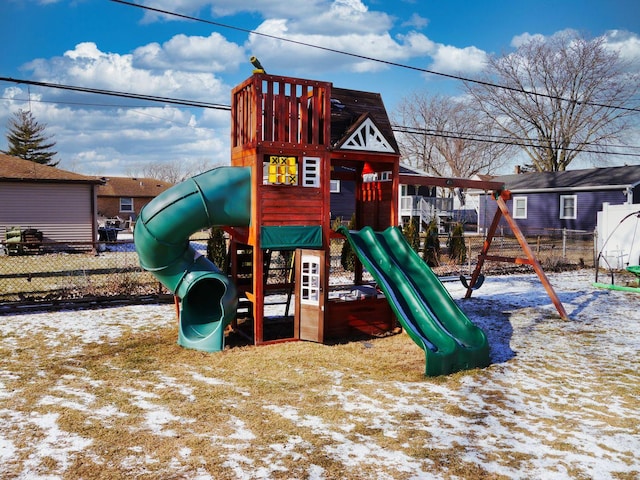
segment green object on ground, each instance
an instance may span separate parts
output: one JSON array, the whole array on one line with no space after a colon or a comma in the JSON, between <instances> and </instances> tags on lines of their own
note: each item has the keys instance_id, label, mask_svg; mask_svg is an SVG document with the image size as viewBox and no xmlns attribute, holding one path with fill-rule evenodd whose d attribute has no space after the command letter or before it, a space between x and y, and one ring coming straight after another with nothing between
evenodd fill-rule
<instances>
[{"instance_id":1,"label":"green object on ground","mask_svg":"<svg viewBox=\"0 0 640 480\"><path fill-rule=\"evenodd\" d=\"M592 285L597 288L603 288L611 290L630 292L636 293L640 293L640 286L636 287L627 286L611 284L607 284L598 282L594 282Z\"/></svg>"},{"instance_id":2,"label":"green object on ground","mask_svg":"<svg viewBox=\"0 0 640 480\"><path fill-rule=\"evenodd\" d=\"M486 367L490 363L488 342L483 331L472 323L456 304L438 277L409 245L397 227L391 227L382 232L375 232L368 226L359 231L350 231L342 225L337 230L348 238L360 260L382 289L402 326L415 343L424 350L426 358L425 375L430 376L443 375L466 369Z\"/></svg>"},{"instance_id":3,"label":"green object on ground","mask_svg":"<svg viewBox=\"0 0 640 480\"><path fill-rule=\"evenodd\" d=\"M632 265L627 267L626 266L626 270L631 273L635 275L640 278L640 265Z\"/></svg>"},{"instance_id":4,"label":"green object on ground","mask_svg":"<svg viewBox=\"0 0 640 480\"><path fill-rule=\"evenodd\" d=\"M180 324L178 342L181 346L209 352L224 350L224 330L236 314L237 300L235 286L214 264L195 250L189 243L189 236L199 230L213 226L248 226L250 222L251 204L251 167L219 167L186 180L161 193L142 209L134 229L134 241L142 268L153 273L156 278L180 299Z\"/></svg>"}]
</instances>

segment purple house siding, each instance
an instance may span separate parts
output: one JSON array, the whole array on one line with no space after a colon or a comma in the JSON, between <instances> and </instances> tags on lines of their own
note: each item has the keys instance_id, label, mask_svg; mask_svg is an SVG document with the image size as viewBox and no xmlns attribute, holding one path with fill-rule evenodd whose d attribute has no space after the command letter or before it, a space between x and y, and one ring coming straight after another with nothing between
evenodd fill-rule
<instances>
[{"instance_id":1,"label":"purple house siding","mask_svg":"<svg viewBox=\"0 0 640 480\"><path fill-rule=\"evenodd\" d=\"M506 188L512 192L512 199L506 203L524 235L554 234L566 229L590 232L595 230L597 223L597 212L602 211L603 202L615 205L631 202L636 203L640 202L640 165L559 172L529 173L499 177L494 180L504 182ZM479 228L483 231L489 228L498 205L490 198L480 200ZM561 218L561 198L566 195L575 200L575 218ZM518 218L514 204L517 198L526 198L526 218ZM512 233L503 217L499 224L499 232Z\"/></svg>"},{"instance_id":2,"label":"purple house siding","mask_svg":"<svg viewBox=\"0 0 640 480\"><path fill-rule=\"evenodd\" d=\"M595 230L597 222L597 212L602 210L602 203L619 204L625 203L627 197L621 192L606 191L602 192L568 192L537 193L525 194L512 193L514 197L527 197L527 218L516 218L519 227L525 235L549 234L556 234L563 229L576 230L591 232ZM560 197L564 195L575 195L577 207L576 218L560 218ZM487 210L486 229L490 226L498 206L491 198L487 202ZM499 224L499 231L508 234L513 233L503 217ZM507 204L512 215L514 215L514 200L508 200ZM485 225L484 211L481 211L481 226Z\"/></svg>"}]
</instances>

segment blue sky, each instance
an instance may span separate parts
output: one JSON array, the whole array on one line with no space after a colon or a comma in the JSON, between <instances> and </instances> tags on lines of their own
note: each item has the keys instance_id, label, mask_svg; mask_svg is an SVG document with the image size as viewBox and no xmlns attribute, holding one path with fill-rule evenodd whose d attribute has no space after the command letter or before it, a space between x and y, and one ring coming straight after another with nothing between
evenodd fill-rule
<instances>
[{"instance_id":1,"label":"blue sky","mask_svg":"<svg viewBox=\"0 0 640 480\"><path fill-rule=\"evenodd\" d=\"M4 0L0 5L0 39L5 47L0 57L0 76L93 88L229 104L231 87L252 74L248 58L256 54L269 73L329 81L338 87L380 92L390 114L402 98L415 90L460 95L460 82L254 35L217 25L174 18L163 18L142 9L106 0ZM519 42L531 35L549 36L568 28L593 36L604 36L640 69L640 0L540 0L536 2L507 1L331 0L284 1L280 0L150 0L139 3L208 21L439 72L472 77L480 72L487 55L512 51ZM2 130L0 149L6 149L6 124L13 111L30 108L56 141L60 168L92 175L138 175L146 163L176 162L195 170L229 162L229 112L206 109L190 109L93 95L1 82L0 123Z\"/></svg>"}]
</instances>

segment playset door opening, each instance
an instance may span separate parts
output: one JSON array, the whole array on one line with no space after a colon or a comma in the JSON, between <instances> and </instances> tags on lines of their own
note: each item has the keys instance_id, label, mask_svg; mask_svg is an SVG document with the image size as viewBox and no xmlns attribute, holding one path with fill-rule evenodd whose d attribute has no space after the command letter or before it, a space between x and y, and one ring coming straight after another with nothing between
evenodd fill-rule
<instances>
[{"instance_id":1,"label":"playset door opening","mask_svg":"<svg viewBox=\"0 0 640 480\"><path fill-rule=\"evenodd\" d=\"M324 289L325 273L325 252L321 250L311 250L297 249L296 254L296 260L295 331L295 336L301 340L312 341L322 343L324 334L325 293Z\"/></svg>"}]
</instances>

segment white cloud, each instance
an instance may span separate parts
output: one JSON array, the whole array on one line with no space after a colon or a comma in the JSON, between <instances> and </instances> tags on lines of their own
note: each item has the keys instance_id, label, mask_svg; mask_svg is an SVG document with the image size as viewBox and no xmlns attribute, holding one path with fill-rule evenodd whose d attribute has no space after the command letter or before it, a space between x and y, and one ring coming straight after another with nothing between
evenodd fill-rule
<instances>
[{"instance_id":1,"label":"white cloud","mask_svg":"<svg viewBox=\"0 0 640 480\"><path fill-rule=\"evenodd\" d=\"M540 34L531 34L527 32L522 33L522 34L514 36L511 41L510 45L515 48L518 48L523 45L533 40L544 40L544 35Z\"/></svg>"},{"instance_id":2,"label":"white cloud","mask_svg":"<svg viewBox=\"0 0 640 480\"><path fill-rule=\"evenodd\" d=\"M637 71L640 71L640 37L638 34L621 30L612 30L604 33L605 44L607 47L618 52L622 60L626 61L635 66Z\"/></svg>"},{"instance_id":3,"label":"white cloud","mask_svg":"<svg viewBox=\"0 0 640 480\"><path fill-rule=\"evenodd\" d=\"M179 70L203 72L222 72L236 69L241 61L244 61L245 54L243 48L232 42L228 42L223 36L215 32L208 37L177 35L161 45L157 43L151 43L135 49L133 53L132 66L136 68L156 70Z\"/></svg>"},{"instance_id":4,"label":"white cloud","mask_svg":"<svg viewBox=\"0 0 640 480\"><path fill-rule=\"evenodd\" d=\"M429 20L423 17L417 13L413 13L409 20L402 23L402 26L408 27L412 27L420 30L424 28L429 24Z\"/></svg>"},{"instance_id":5,"label":"white cloud","mask_svg":"<svg viewBox=\"0 0 640 480\"><path fill-rule=\"evenodd\" d=\"M56 143L60 168L90 175L124 175L128 173L139 173L145 165L150 163L177 162L184 164L185 168L229 163L229 131L230 119L228 111L177 108L170 106L158 106L127 108L101 108L40 102L44 98L50 98L48 89L45 96L32 92L30 107L37 121L46 125L46 131ZM11 113L21 108L28 108L26 91L16 87L3 91L4 100L1 105L0 117L8 118ZM95 96L85 98L87 102L99 103Z\"/></svg>"},{"instance_id":6,"label":"white cloud","mask_svg":"<svg viewBox=\"0 0 640 480\"><path fill-rule=\"evenodd\" d=\"M366 58L378 59L383 61L402 62L416 56L424 56L435 50L435 44L425 36L416 32L398 36L395 41L388 32L359 34L351 32L339 35L307 34L295 34L286 19L272 19L262 23L255 31L269 36L250 35L246 47L251 53L259 57L266 70L271 73L280 72L289 72L293 69L298 74L315 74L320 71L324 72L342 70L362 73L379 71L389 67L382 62L375 62ZM278 40L271 37L285 38L291 42ZM314 45L322 48L310 48L306 45ZM335 52L346 52L354 55L345 55Z\"/></svg>"},{"instance_id":7,"label":"white cloud","mask_svg":"<svg viewBox=\"0 0 640 480\"><path fill-rule=\"evenodd\" d=\"M188 68L176 61L171 69L169 60L180 49L173 43L167 50L157 49L148 45L139 48L135 54L123 54L101 52L94 42L79 43L73 50L66 51L63 56L50 59L37 59L25 65L25 69L32 72L31 77L42 81L156 96L169 97L228 104L230 87L220 78L209 71L203 71L207 66L213 69L216 65L210 62L200 69L194 67ZM183 59L183 64L192 65L201 53L196 50L190 58ZM50 94L62 99L66 92L51 91ZM165 69L159 69L163 61L167 64ZM203 37L196 37L196 45L201 41ZM243 59L238 55L235 65ZM241 51L238 46L236 54Z\"/></svg>"},{"instance_id":8,"label":"white cloud","mask_svg":"<svg viewBox=\"0 0 640 480\"><path fill-rule=\"evenodd\" d=\"M221 17L233 15L242 12L258 13L264 18L297 15L302 16L309 12L315 12L321 8L326 9L330 3L325 0L305 0L304 8L292 9L291 3L278 0L161 0L146 0L141 3L160 10L190 15L195 15L208 8L214 17ZM146 11L145 16L145 22L157 21L159 19L170 20L176 20L176 17L166 17L150 11Z\"/></svg>"},{"instance_id":9,"label":"white cloud","mask_svg":"<svg viewBox=\"0 0 640 480\"><path fill-rule=\"evenodd\" d=\"M438 45L435 52L432 56L433 62L430 68L441 73L474 73L479 72L484 68L487 56L485 52L473 46L462 48L446 45Z\"/></svg>"}]
</instances>

